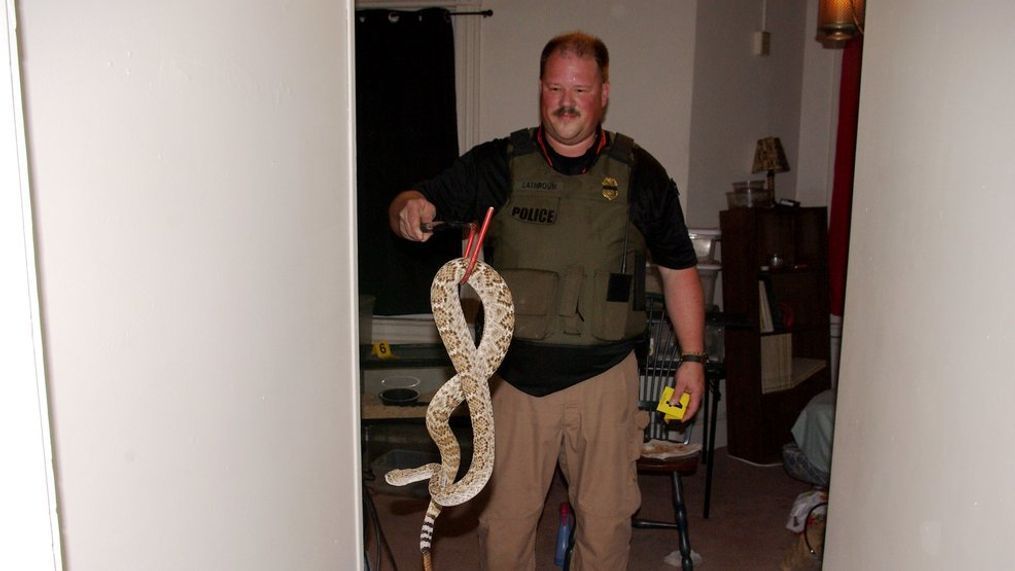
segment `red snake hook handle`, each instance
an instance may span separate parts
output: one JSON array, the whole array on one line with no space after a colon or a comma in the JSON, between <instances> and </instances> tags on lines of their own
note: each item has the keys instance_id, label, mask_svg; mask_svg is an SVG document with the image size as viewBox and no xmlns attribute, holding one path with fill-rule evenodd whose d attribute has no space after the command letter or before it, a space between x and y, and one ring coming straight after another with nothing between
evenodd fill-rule
<instances>
[{"instance_id":1,"label":"red snake hook handle","mask_svg":"<svg viewBox=\"0 0 1015 571\"><path fill-rule=\"evenodd\" d=\"M476 231L476 227L474 224L470 226L464 257L468 258L468 263L465 273L459 283L464 285L468 280L474 270L480 252L491 220L494 212L494 208L489 206L477 238Z\"/></svg>"}]
</instances>

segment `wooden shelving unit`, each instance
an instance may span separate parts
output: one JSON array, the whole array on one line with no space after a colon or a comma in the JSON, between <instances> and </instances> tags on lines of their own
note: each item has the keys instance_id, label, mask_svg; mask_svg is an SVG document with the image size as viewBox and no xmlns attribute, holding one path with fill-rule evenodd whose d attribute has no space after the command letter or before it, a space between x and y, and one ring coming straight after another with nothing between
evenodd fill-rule
<instances>
[{"instance_id":1,"label":"wooden shelving unit","mask_svg":"<svg viewBox=\"0 0 1015 571\"><path fill-rule=\"evenodd\" d=\"M730 454L754 462L767 463L780 461L782 445L792 440L790 429L798 414L812 397L829 386L829 303L828 298L826 208L775 207L731 209L721 212L723 283L723 307L728 323L725 332L728 414L728 445ZM773 326L767 327L761 318L763 297L759 291L759 282L764 283ZM773 255L781 259L773 264Z\"/></svg>"}]
</instances>

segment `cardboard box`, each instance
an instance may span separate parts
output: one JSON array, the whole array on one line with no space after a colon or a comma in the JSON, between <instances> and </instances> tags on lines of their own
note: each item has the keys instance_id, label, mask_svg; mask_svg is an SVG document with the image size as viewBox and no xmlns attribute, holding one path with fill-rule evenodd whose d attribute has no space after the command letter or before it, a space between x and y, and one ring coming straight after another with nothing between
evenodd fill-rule
<instances>
[{"instance_id":1,"label":"cardboard box","mask_svg":"<svg viewBox=\"0 0 1015 571\"><path fill-rule=\"evenodd\" d=\"M792 356L792 333L764 335L760 338L761 344L761 375L762 393L765 394L789 389L794 386L792 370L793 361Z\"/></svg>"}]
</instances>

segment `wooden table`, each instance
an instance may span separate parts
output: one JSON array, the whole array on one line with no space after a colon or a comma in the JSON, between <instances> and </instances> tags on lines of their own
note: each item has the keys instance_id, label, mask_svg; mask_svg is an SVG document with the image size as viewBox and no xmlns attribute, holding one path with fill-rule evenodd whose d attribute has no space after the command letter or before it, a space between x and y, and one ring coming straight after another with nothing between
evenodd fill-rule
<instances>
[{"instance_id":1,"label":"wooden table","mask_svg":"<svg viewBox=\"0 0 1015 571\"><path fill-rule=\"evenodd\" d=\"M361 346L361 369L387 369L410 368L445 367L451 364L442 344L410 344L392 346L392 354L395 358L379 359L370 353L370 346ZM365 421L409 419L425 419L427 404L433 396L433 391L421 394L417 404L410 406L391 406L383 404L377 395L362 390L361 399L361 419Z\"/></svg>"},{"instance_id":2,"label":"wooden table","mask_svg":"<svg viewBox=\"0 0 1015 571\"><path fill-rule=\"evenodd\" d=\"M433 392L420 395L419 404L408 406L392 406L383 404L377 395L370 393L362 393L361 398L361 420L372 420L422 419L426 417L427 404L434 394Z\"/></svg>"}]
</instances>

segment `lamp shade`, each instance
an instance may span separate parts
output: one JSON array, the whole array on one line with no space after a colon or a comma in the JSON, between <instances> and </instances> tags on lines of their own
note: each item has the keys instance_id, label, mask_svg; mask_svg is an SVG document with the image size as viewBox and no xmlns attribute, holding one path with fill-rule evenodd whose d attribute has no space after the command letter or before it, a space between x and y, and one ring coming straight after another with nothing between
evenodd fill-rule
<instances>
[{"instance_id":1,"label":"lamp shade","mask_svg":"<svg viewBox=\"0 0 1015 571\"><path fill-rule=\"evenodd\" d=\"M820 0L818 14L818 39L827 42L843 42L863 33L863 27L865 12L865 0Z\"/></svg>"},{"instance_id":2,"label":"lamp shade","mask_svg":"<svg viewBox=\"0 0 1015 571\"><path fill-rule=\"evenodd\" d=\"M790 170L790 168L784 150L778 137L767 137L757 141L753 164L752 173L767 171L772 172L785 172Z\"/></svg>"}]
</instances>

